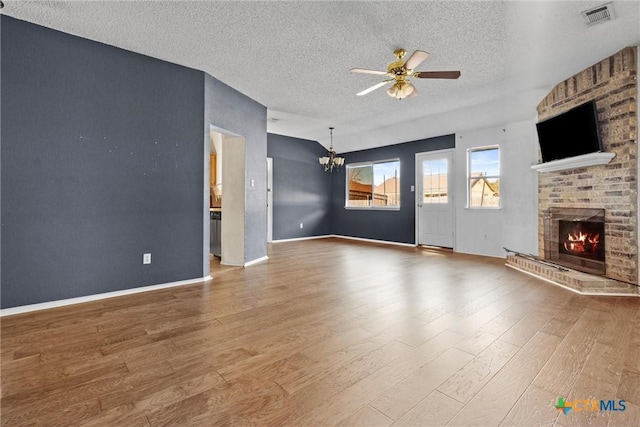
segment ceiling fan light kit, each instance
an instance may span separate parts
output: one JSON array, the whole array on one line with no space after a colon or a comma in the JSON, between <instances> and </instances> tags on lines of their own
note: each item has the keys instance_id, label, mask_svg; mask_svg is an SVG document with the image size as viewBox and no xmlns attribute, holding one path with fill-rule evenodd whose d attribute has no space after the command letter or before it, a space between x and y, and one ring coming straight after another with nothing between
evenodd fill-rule
<instances>
[{"instance_id":1,"label":"ceiling fan light kit","mask_svg":"<svg viewBox=\"0 0 640 427\"><path fill-rule=\"evenodd\" d=\"M398 81L391 86L387 91L388 95L395 98L399 100L410 96L417 93L414 86L408 81Z\"/></svg>"},{"instance_id":2,"label":"ceiling fan light kit","mask_svg":"<svg viewBox=\"0 0 640 427\"><path fill-rule=\"evenodd\" d=\"M356 73L382 75L390 76L390 78L358 93L357 96L363 96L389 83L394 82L387 90L388 95L398 100L416 96L418 92L409 79L410 77L425 79L425 78L438 79L456 79L460 77L460 71L437 71L433 72L417 71L412 70L419 65L431 55L427 51L415 50L406 62L403 59L407 51L401 48L395 50L396 60L388 65L387 72L358 68L352 68L349 72Z\"/></svg>"}]
</instances>

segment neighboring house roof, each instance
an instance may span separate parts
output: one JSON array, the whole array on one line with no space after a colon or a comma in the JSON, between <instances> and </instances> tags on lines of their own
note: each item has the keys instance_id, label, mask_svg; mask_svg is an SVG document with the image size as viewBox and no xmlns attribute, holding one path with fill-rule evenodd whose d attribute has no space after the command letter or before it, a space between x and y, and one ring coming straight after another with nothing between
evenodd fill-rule
<instances>
[{"instance_id":1,"label":"neighboring house roof","mask_svg":"<svg viewBox=\"0 0 640 427\"><path fill-rule=\"evenodd\" d=\"M484 188L488 188L490 193L496 194L498 193L497 189L492 185L493 184L483 177L482 177L472 180L471 187L473 193L474 189L476 191L480 191Z\"/></svg>"},{"instance_id":2,"label":"neighboring house roof","mask_svg":"<svg viewBox=\"0 0 640 427\"><path fill-rule=\"evenodd\" d=\"M385 205L388 200L389 192L385 193L377 190L378 187L373 188L372 184L364 184L357 181L349 181L349 198L353 200L359 199L366 200L373 198L375 200L383 200ZM372 189L373 191L373 197L372 194Z\"/></svg>"},{"instance_id":3,"label":"neighboring house roof","mask_svg":"<svg viewBox=\"0 0 640 427\"><path fill-rule=\"evenodd\" d=\"M434 193L438 194L442 193L442 189L447 189L448 183L448 177L446 173L441 174L425 175L423 177L423 188L424 194L430 194Z\"/></svg>"},{"instance_id":4,"label":"neighboring house roof","mask_svg":"<svg viewBox=\"0 0 640 427\"><path fill-rule=\"evenodd\" d=\"M362 192L371 194L372 190L372 184L365 184L355 181L349 181L349 190L351 191Z\"/></svg>"},{"instance_id":5,"label":"neighboring house roof","mask_svg":"<svg viewBox=\"0 0 640 427\"><path fill-rule=\"evenodd\" d=\"M400 192L400 180L394 177L393 178L389 178L385 181L374 188L374 192L382 194L395 194Z\"/></svg>"}]
</instances>

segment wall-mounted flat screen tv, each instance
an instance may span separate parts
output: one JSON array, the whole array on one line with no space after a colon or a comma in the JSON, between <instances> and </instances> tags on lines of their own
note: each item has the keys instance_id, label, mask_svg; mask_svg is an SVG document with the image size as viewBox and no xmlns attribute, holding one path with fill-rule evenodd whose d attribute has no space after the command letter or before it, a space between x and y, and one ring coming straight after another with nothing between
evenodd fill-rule
<instances>
[{"instance_id":1,"label":"wall-mounted flat screen tv","mask_svg":"<svg viewBox=\"0 0 640 427\"><path fill-rule=\"evenodd\" d=\"M595 102L591 101L569 110L556 116L540 122L536 125L543 162L547 162L595 152L604 151L600 137L597 113Z\"/></svg>"}]
</instances>

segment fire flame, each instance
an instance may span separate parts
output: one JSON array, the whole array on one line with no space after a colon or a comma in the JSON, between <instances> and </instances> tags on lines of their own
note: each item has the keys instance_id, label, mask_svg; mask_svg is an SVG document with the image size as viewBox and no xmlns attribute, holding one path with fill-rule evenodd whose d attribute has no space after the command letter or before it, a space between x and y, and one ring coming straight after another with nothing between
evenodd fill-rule
<instances>
[{"instance_id":1,"label":"fire flame","mask_svg":"<svg viewBox=\"0 0 640 427\"><path fill-rule=\"evenodd\" d=\"M568 233L567 240L563 243L564 247L567 251L579 253L590 252L595 252L600 239L599 233L585 233L587 234L581 232L577 233Z\"/></svg>"}]
</instances>

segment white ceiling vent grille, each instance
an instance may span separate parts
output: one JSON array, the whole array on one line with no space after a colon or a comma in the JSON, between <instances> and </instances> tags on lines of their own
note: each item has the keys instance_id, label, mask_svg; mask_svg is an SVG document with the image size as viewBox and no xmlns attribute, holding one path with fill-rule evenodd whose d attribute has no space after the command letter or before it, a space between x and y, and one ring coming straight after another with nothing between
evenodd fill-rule
<instances>
[{"instance_id":1,"label":"white ceiling vent grille","mask_svg":"<svg viewBox=\"0 0 640 427\"><path fill-rule=\"evenodd\" d=\"M592 25L614 19L614 15L613 10L611 3L606 3L606 4L587 10L581 12L584 18L587 25Z\"/></svg>"}]
</instances>

